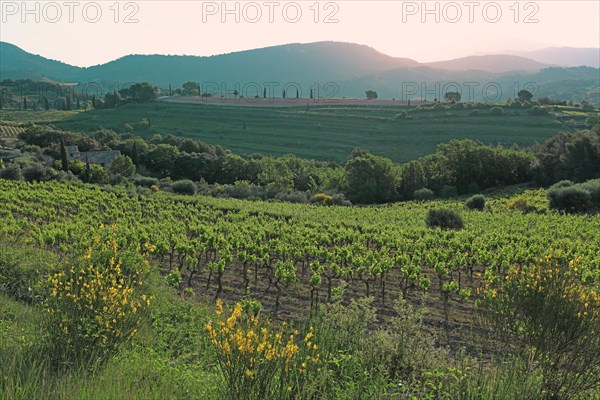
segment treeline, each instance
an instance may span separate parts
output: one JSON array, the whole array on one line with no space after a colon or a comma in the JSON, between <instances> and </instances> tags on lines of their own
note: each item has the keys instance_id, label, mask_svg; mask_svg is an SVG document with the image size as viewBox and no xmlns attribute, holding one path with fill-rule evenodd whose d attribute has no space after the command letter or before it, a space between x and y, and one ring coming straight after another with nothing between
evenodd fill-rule
<instances>
[{"instance_id":1,"label":"treeline","mask_svg":"<svg viewBox=\"0 0 600 400\"><path fill-rule=\"evenodd\" d=\"M2 176L14 179L46 180L55 178L64 179L79 179L95 183L121 183L127 180L138 185L193 194L199 192L215 196L306 202L312 201L324 204L370 204L436 197L449 197L470 193L477 193L487 188L531 182L541 185L548 185L566 179L579 182L600 177L600 124L589 130L558 134L542 144L530 149L486 145L469 139L454 140L438 146L435 153L400 165L364 150L355 149L344 164L301 159L292 155L273 157L258 154L242 157L222 148L189 138L156 134L147 140L129 133L119 134L109 129L101 129L86 134L56 130L48 127L32 126L21 134L23 155L4 165ZM91 167L72 161L66 170L61 164L61 145L78 145L80 151L119 149L124 156L104 173L96 165L92 175ZM14 169L28 170L35 163L35 174L18 174ZM48 166L41 161L45 158L57 160L54 165Z\"/></svg>"},{"instance_id":2,"label":"treeline","mask_svg":"<svg viewBox=\"0 0 600 400\"><path fill-rule=\"evenodd\" d=\"M85 110L93 108L110 108L133 102L147 102L157 98L159 91L157 87L146 82L136 83L119 90L115 89L107 91L99 84L63 84L51 82L35 81L29 79L21 80L13 80L7 79L0 81L0 109L14 109L35 111L52 109L65 111L78 110Z\"/></svg>"}]
</instances>

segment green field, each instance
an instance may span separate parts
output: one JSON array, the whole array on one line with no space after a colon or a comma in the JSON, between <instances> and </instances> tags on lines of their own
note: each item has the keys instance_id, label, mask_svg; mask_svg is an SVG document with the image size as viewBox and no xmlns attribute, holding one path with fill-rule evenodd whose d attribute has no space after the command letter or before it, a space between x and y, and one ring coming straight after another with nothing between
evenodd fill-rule
<instances>
[{"instance_id":1,"label":"green field","mask_svg":"<svg viewBox=\"0 0 600 400\"><path fill-rule=\"evenodd\" d=\"M480 115L468 115L476 108L456 109L426 110L396 106L328 106L272 107L223 106L199 104L181 104L157 102L148 104L130 104L114 109L103 109L84 112L51 112L53 116L45 116L43 112L27 112L27 120L36 121L36 116L44 123L51 123L63 129L85 131L103 127L123 132L127 131L125 124L133 125L133 132L148 137L158 132L163 135L171 134L198 139L214 145L218 144L239 154L246 155L257 153L268 155L296 154L301 157L321 160L344 161L353 148L360 147L390 158L397 162L404 162L433 152L437 144L457 138L471 138L489 144L529 146L541 142L560 131L569 131L582 126L586 114L565 116L566 123L558 119L554 113L543 116L529 116L525 110L504 109L504 115L494 116L489 114L490 105L479 108ZM2 111L0 119L24 119L18 112ZM396 120L394 116L404 109L412 119ZM146 117L152 126L142 130L135 128Z\"/></svg>"}]
</instances>

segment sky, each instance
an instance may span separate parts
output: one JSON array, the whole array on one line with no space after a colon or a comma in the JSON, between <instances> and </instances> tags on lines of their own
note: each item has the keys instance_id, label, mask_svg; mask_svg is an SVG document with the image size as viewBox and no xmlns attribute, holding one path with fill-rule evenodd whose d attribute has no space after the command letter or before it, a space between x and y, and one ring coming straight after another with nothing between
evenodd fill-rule
<instances>
[{"instance_id":1,"label":"sky","mask_svg":"<svg viewBox=\"0 0 600 400\"><path fill-rule=\"evenodd\" d=\"M207 56L289 43L304 43L320 41L341 41L368 45L390 56L411 58L421 62L437 61L479 54L497 54L510 50L525 51L548 47L600 47L600 1L547 0L529 1L504 0L496 1L386 1L364 0L322 1L311 0L287 1L176 1L156 0L134 1L14 1L0 0L0 40L14 44L29 52L79 66L88 66L104 63L129 54L181 54Z\"/></svg>"}]
</instances>

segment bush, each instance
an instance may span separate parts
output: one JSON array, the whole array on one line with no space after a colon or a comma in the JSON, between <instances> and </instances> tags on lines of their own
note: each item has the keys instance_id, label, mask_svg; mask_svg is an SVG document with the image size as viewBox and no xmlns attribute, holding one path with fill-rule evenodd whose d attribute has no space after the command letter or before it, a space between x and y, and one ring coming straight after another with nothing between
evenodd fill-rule
<instances>
[{"instance_id":1,"label":"bush","mask_svg":"<svg viewBox=\"0 0 600 400\"><path fill-rule=\"evenodd\" d=\"M311 203L315 203L324 206L329 206L333 204L333 197L324 193L319 193L317 194L311 198Z\"/></svg>"},{"instance_id":2,"label":"bush","mask_svg":"<svg viewBox=\"0 0 600 400\"><path fill-rule=\"evenodd\" d=\"M459 230L463 228L464 224L462 218L459 213L453 210L443 208L441 209L430 209L426 218L426 223L428 227L433 228L438 227L444 229L454 229Z\"/></svg>"},{"instance_id":3,"label":"bush","mask_svg":"<svg viewBox=\"0 0 600 400\"><path fill-rule=\"evenodd\" d=\"M533 212L533 211L537 211L536 207L528 204L528 200L524 197L517 197L510 201L507 206L509 210L518 210L524 213Z\"/></svg>"},{"instance_id":4,"label":"bush","mask_svg":"<svg viewBox=\"0 0 600 400\"><path fill-rule=\"evenodd\" d=\"M196 186L194 182L190 180L186 179L184 180L175 181L171 186L171 189L174 193L190 195L194 195L196 192Z\"/></svg>"},{"instance_id":5,"label":"bush","mask_svg":"<svg viewBox=\"0 0 600 400\"><path fill-rule=\"evenodd\" d=\"M440 197L445 198L457 197L457 189L455 186L445 185L441 188L440 193Z\"/></svg>"},{"instance_id":6,"label":"bush","mask_svg":"<svg viewBox=\"0 0 600 400\"><path fill-rule=\"evenodd\" d=\"M274 195L274 199L285 202L304 204L308 203L309 201L305 192L295 191L289 192L280 192Z\"/></svg>"},{"instance_id":7,"label":"bush","mask_svg":"<svg viewBox=\"0 0 600 400\"><path fill-rule=\"evenodd\" d=\"M263 187L253 184L248 181L237 181L232 185L215 185L214 189L210 192L214 197L245 199L263 199L265 195L265 191Z\"/></svg>"},{"instance_id":8,"label":"bush","mask_svg":"<svg viewBox=\"0 0 600 400\"><path fill-rule=\"evenodd\" d=\"M549 190L556 189L558 189L573 186L574 184L572 181L568 180L561 180L550 187Z\"/></svg>"},{"instance_id":9,"label":"bush","mask_svg":"<svg viewBox=\"0 0 600 400\"><path fill-rule=\"evenodd\" d=\"M538 107L540 106L533 106L532 108L527 111L529 115L535 116L539 116L546 115L549 113L543 108Z\"/></svg>"},{"instance_id":10,"label":"bush","mask_svg":"<svg viewBox=\"0 0 600 400\"><path fill-rule=\"evenodd\" d=\"M490 114L493 115L497 116L505 114L503 108L499 107L492 107L490 110Z\"/></svg>"},{"instance_id":11,"label":"bush","mask_svg":"<svg viewBox=\"0 0 600 400\"><path fill-rule=\"evenodd\" d=\"M154 185L158 186L159 182L157 178L141 176L134 179L134 183L136 186L140 186L149 188L153 186Z\"/></svg>"},{"instance_id":12,"label":"bush","mask_svg":"<svg viewBox=\"0 0 600 400\"><path fill-rule=\"evenodd\" d=\"M573 186L556 189L552 189L547 192L547 194L549 201L549 208L567 212L570 213L584 212L588 210L591 205L591 194L581 187Z\"/></svg>"},{"instance_id":13,"label":"bush","mask_svg":"<svg viewBox=\"0 0 600 400\"><path fill-rule=\"evenodd\" d=\"M142 255L134 248L135 244L120 249L116 234L101 228L101 237L95 236L83 257L71 266L66 266L48 277L46 291L47 295L44 304L47 315L48 343L52 352L53 362L56 366L62 366L78 361L86 361L97 357L102 359L116 351L121 344L131 339L137 332L144 311L150 303L151 298L143 294L145 279L149 271ZM150 246L145 247L151 251Z\"/></svg>"},{"instance_id":14,"label":"bush","mask_svg":"<svg viewBox=\"0 0 600 400\"><path fill-rule=\"evenodd\" d=\"M583 183L578 186L590 193L592 203L597 207L600 207L600 179L594 179Z\"/></svg>"},{"instance_id":15,"label":"bush","mask_svg":"<svg viewBox=\"0 0 600 400\"><path fill-rule=\"evenodd\" d=\"M484 210L485 206L485 198L482 194L478 194L472 196L465 201L465 205L468 209L475 210Z\"/></svg>"},{"instance_id":16,"label":"bush","mask_svg":"<svg viewBox=\"0 0 600 400\"><path fill-rule=\"evenodd\" d=\"M312 327L308 328L305 334L288 330L273 325L263 319L249 308L246 312L242 303L237 303L232 311L224 313L221 301L217 299L217 321L205 323L205 328L217 354L219 368L224 380L222 387L223 391L221 398L240 399L292 399L309 397L303 393L318 373L317 369L320 365L320 359L318 341Z\"/></svg>"},{"instance_id":17,"label":"bush","mask_svg":"<svg viewBox=\"0 0 600 400\"><path fill-rule=\"evenodd\" d=\"M432 200L434 197L434 192L431 190L427 188L423 188L416 190L413 194L413 198L418 201Z\"/></svg>"},{"instance_id":18,"label":"bush","mask_svg":"<svg viewBox=\"0 0 600 400\"><path fill-rule=\"evenodd\" d=\"M0 170L0 177L4 179L16 181L19 181L23 179L23 176L20 164L16 163L12 163L8 165Z\"/></svg>"},{"instance_id":19,"label":"bush","mask_svg":"<svg viewBox=\"0 0 600 400\"><path fill-rule=\"evenodd\" d=\"M585 395L587 391L597 389L600 382L598 367L600 363L600 337L597 333L600 326L600 298L592 285L586 282L585 271L578 258L573 260L557 254L549 254L533 263L509 267L505 279L483 282L484 305L487 309L482 315L492 323L497 337L505 339L505 348L523 356L530 370L541 372L543 389L546 399L591 398Z\"/></svg>"}]
</instances>

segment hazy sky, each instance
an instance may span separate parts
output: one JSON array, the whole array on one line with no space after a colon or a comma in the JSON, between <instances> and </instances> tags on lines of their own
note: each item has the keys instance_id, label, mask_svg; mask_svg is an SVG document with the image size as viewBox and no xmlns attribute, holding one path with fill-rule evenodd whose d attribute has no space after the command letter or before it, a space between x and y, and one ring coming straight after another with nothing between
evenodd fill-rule
<instances>
[{"instance_id":1,"label":"hazy sky","mask_svg":"<svg viewBox=\"0 0 600 400\"><path fill-rule=\"evenodd\" d=\"M392 56L412 58L422 62L449 59L475 54L498 53L504 50L531 50L546 47L600 47L600 1L547 0L543 1L367 1L363 0L327 1L170 1L158 0L136 1L0 1L0 40L12 43L27 51L80 66L88 66L106 62L128 54L170 54L211 55L293 42L309 42L329 40L365 44Z\"/></svg>"}]
</instances>

